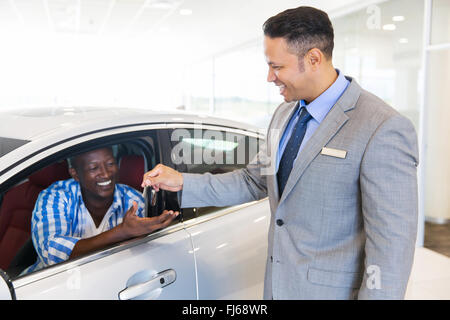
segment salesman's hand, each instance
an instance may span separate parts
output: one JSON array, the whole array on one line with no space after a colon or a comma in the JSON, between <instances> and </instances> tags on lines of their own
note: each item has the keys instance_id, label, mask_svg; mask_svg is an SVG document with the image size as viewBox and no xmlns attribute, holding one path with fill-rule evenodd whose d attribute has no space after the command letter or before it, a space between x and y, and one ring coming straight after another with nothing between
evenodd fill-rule
<instances>
[{"instance_id":1,"label":"salesman's hand","mask_svg":"<svg viewBox=\"0 0 450 320\"><path fill-rule=\"evenodd\" d=\"M155 191L159 191L159 189L176 192L181 190L183 185L183 177L181 173L169 167L165 166L161 164L158 164L150 171L144 174L143 178L142 187L148 186L152 186Z\"/></svg>"},{"instance_id":2,"label":"salesman's hand","mask_svg":"<svg viewBox=\"0 0 450 320\"><path fill-rule=\"evenodd\" d=\"M125 214L121 227L123 235L127 238L135 237L150 233L156 230L161 229L166 227L179 215L179 211L172 211L164 210L161 215L154 217L150 217L142 218L136 215L137 207L138 207L135 201L132 206Z\"/></svg>"}]
</instances>

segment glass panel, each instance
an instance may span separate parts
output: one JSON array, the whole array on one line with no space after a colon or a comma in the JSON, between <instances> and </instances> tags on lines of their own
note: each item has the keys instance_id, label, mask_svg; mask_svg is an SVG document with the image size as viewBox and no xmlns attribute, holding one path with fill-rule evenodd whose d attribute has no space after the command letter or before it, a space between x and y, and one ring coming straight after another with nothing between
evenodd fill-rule
<instances>
[{"instance_id":1,"label":"glass panel","mask_svg":"<svg viewBox=\"0 0 450 320\"><path fill-rule=\"evenodd\" d=\"M283 101L282 97L278 94L276 87L266 81L267 75L267 65L264 56L262 45L262 40L257 43L249 47L244 47L233 52L219 57L215 61L215 113L219 116L233 119L254 124L260 127L265 127L268 123L275 108Z\"/></svg>"},{"instance_id":2,"label":"glass panel","mask_svg":"<svg viewBox=\"0 0 450 320\"><path fill-rule=\"evenodd\" d=\"M419 72L421 61L423 18L423 0L396 0L369 6L363 10L333 20L335 35L334 66L349 76L354 77L362 87L378 96L407 117L419 128L419 94L418 90Z\"/></svg>"},{"instance_id":3,"label":"glass panel","mask_svg":"<svg viewBox=\"0 0 450 320\"><path fill-rule=\"evenodd\" d=\"M428 220L439 223L443 222L450 221L450 142L448 138L450 135L450 127L448 124L450 117L450 110L449 106L450 96L450 92L448 89L448 83L450 83L450 50L444 50L442 51L433 51L429 53L429 60L427 76L427 99L426 103L427 119L427 129L426 136L427 148L423 153L426 163L425 173L426 177L425 186L425 215Z\"/></svg>"},{"instance_id":4,"label":"glass panel","mask_svg":"<svg viewBox=\"0 0 450 320\"><path fill-rule=\"evenodd\" d=\"M446 43L450 42L450 0L433 0L432 13L431 36L431 43L434 44Z\"/></svg>"},{"instance_id":5,"label":"glass panel","mask_svg":"<svg viewBox=\"0 0 450 320\"><path fill-rule=\"evenodd\" d=\"M266 128L274 111L283 100L275 86L267 82L267 66L264 56L261 37L257 42L234 49L228 52L209 59L204 62L195 64L186 71L187 108L196 112L207 112L221 117L253 124L260 128Z\"/></svg>"},{"instance_id":6,"label":"glass panel","mask_svg":"<svg viewBox=\"0 0 450 320\"><path fill-rule=\"evenodd\" d=\"M213 83L213 67L212 60L208 60L196 64L186 70L185 83L188 94L186 101L186 108L197 113L209 113L212 109Z\"/></svg>"}]
</instances>

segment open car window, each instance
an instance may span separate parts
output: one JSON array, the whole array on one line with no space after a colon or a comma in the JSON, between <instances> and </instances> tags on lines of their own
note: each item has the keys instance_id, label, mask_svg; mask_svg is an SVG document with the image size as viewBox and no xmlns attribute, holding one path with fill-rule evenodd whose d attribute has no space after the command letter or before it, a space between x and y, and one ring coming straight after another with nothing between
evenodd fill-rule
<instances>
[{"instance_id":1,"label":"open car window","mask_svg":"<svg viewBox=\"0 0 450 320\"><path fill-rule=\"evenodd\" d=\"M152 168L160 161L157 149L157 143L156 133L151 132L143 135L123 138L119 135L113 138L90 141L70 148L41 161L33 166L32 170L25 170L14 177L7 183L11 186L2 192L0 200L0 268L6 271L11 278L22 276L23 271L33 265L37 260L37 250L32 240L32 214L40 193L59 181L67 181L71 179L68 169L69 165L66 159L78 154L105 146L111 148L118 166L117 183L133 189L142 197L141 183L143 174ZM144 216L155 216L164 211L166 203L159 201L155 207L151 207L148 212L143 212Z\"/></svg>"}]
</instances>

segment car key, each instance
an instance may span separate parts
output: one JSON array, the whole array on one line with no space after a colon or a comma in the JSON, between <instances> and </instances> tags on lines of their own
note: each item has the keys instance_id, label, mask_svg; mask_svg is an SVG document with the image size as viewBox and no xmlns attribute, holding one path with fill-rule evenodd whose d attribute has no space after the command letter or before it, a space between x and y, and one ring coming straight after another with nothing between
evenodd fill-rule
<instances>
[{"instance_id":1,"label":"car key","mask_svg":"<svg viewBox=\"0 0 450 320\"><path fill-rule=\"evenodd\" d=\"M151 189L150 200L150 204L151 206L155 206L157 201L157 195L155 190L150 186L151 187L147 186L144 189L143 194L144 200L146 201L146 205L148 201L147 197L148 189L149 188Z\"/></svg>"},{"instance_id":2,"label":"car key","mask_svg":"<svg viewBox=\"0 0 450 320\"><path fill-rule=\"evenodd\" d=\"M157 200L157 193L151 186L150 189L151 187L151 192L150 199L151 199L150 203L153 208L156 204Z\"/></svg>"}]
</instances>

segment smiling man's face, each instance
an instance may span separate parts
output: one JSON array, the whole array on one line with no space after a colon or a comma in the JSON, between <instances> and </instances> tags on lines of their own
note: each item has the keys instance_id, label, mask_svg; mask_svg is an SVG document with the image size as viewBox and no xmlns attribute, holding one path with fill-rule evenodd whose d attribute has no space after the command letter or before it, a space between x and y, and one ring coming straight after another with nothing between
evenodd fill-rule
<instances>
[{"instance_id":1,"label":"smiling man's face","mask_svg":"<svg viewBox=\"0 0 450 320\"><path fill-rule=\"evenodd\" d=\"M310 87L308 65L295 54L291 53L288 48L288 45L285 39L280 37L276 38L265 36L264 41L264 52L269 68L267 80L269 82L273 82L279 89L286 102L297 101L303 99L307 100Z\"/></svg>"},{"instance_id":2,"label":"smiling man's face","mask_svg":"<svg viewBox=\"0 0 450 320\"><path fill-rule=\"evenodd\" d=\"M83 196L91 198L92 197L98 199L110 199L113 197L118 170L117 164L110 148L104 148L88 152L84 154L80 155L75 158L74 168L69 169L73 178L80 183L83 192Z\"/></svg>"}]
</instances>

